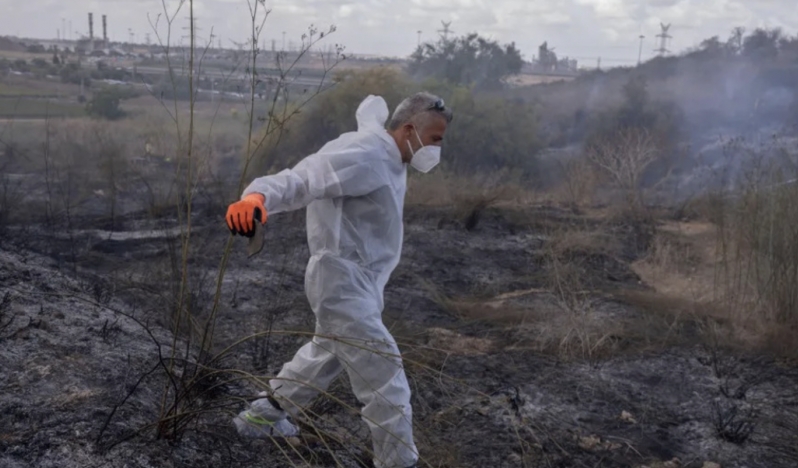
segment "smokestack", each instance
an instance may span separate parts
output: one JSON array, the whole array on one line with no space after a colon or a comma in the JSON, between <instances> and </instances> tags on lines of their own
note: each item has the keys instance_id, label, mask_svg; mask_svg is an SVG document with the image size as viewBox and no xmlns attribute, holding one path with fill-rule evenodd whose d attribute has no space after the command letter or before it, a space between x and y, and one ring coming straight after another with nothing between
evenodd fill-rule
<instances>
[{"instance_id":1,"label":"smokestack","mask_svg":"<svg viewBox=\"0 0 798 468\"><path fill-rule=\"evenodd\" d=\"M104 13L102 16L103 36L103 40L106 47L108 46L107 25L107 17Z\"/></svg>"},{"instance_id":2,"label":"smokestack","mask_svg":"<svg viewBox=\"0 0 798 468\"><path fill-rule=\"evenodd\" d=\"M89 28L89 37L92 42L93 40L93 13L89 12L88 14Z\"/></svg>"}]
</instances>

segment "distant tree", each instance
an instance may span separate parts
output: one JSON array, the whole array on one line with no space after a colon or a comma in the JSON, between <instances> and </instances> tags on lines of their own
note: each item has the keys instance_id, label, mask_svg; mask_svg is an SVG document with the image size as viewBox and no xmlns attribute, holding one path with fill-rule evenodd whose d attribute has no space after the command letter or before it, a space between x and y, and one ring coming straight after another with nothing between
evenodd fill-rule
<instances>
[{"instance_id":1,"label":"distant tree","mask_svg":"<svg viewBox=\"0 0 798 468\"><path fill-rule=\"evenodd\" d=\"M743 43L745 28L739 26L732 29L729 39L727 41L727 48L734 54L740 54L743 48Z\"/></svg>"},{"instance_id":2,"label":"distant tree","mask_svg":"<svg viewBox=\"0 0 798 468\"><path fill-rule=\"evenodd\" d=\"M649 95L646 76L642 74L635 74L623 85L622 92L624 99L623 103L618 111L618 125L622 128L645 128L653 126L656 120L656 114L649 111Z\"/></svg>"},{"instance_id":3,"label":"distant tree","mask_svg":"<svg viewBox=\"0 0 798 468\"><path fill-rule=\"evenodd\" d=\"M645 131L656 143L662 154L670 154L679 140L679 124L681 120L681 110L674 102L652 100L649 93L646 76L642 74L633 74L622 87L623 102L616 108L602 113L594 117L591 130L586 140L586 146L590 147L622 131L630 129Z\"/></svg>"},{"instance_id":4,"label":"distant tree","mask_svg":"<svg viewBox=\"0 0 798 468\"><path fill-rule=\"evenodd\" d=\"M52 62L55 65L59 65L61 64L61 60L60 60L58 55L57 52L55 53L53 53Z\"/></svg>"},{"instance_id":5,"label":"distant tree","mask_svg":"<svg viewBox=\"0 0 798 468\"><path fill-rule=\"evenodd\" d=\"M488 40L473 33L453 40L440 39L437 43L427 43L418 47L412 56L408 68L411 75L424 78L432 77L452 83L484 89L494 89L503 87L503 79L510 75L519 73L523 65L523 58L514 43L502 46L495 41Z\"/></svg>"},{"instance_id":6,"label":"distant tree","mask_svg":"<svg viewBox=\"0 0 798 468\"><path fill-rule=\"evenodd\" d=\"M778 55L780 38L782 38L782 33L780 29L773 29L769 30L758 28L743 40L742 54L747 57L756 60L770 60L775 59Z\"/></svg>"},{"instance_id":7,"label":"distant tree","mask_svg":"<svg viewBox=\"0 0 798 468\"><path fill-rule=\"evenodd\" d=\"M701 42L697 50L688 55L702 59L714 59L723 58L729 55L733 55L734 51L727 41L727 43L722 43L718 36L714 36Z\"/></svg>"},{"instance_id":8,"label":"distant tree","mask_svg":"<svg viewBox=\"0 0 798 468\"><path fill-rule=\"evenodd\" d=\"M723 43L720 42L719 37L717 35L710 38L703 40L700 45L700 49L712 51L717 50L721 50L725 48Z\"/></svg>"},{"instance_id":9,"label":"distant tree","mask_svg":"<svg viewBox=\"0 0 798 468\"><path fill-rule=\"evenodd\" d=\"M798 36L794 37L782 37L779 42L779 48L780 54L786 61L791 62L795 64L798 63Z\"/></svg>"}]
</instances>

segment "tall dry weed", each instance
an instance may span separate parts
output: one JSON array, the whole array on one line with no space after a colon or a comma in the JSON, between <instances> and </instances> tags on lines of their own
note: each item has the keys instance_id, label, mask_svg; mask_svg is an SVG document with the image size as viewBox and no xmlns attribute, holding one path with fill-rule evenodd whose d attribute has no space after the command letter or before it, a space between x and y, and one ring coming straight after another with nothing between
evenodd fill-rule
<instances>
[{"instance_id":1,"label":"tall dry weed","mask_svg":"<svg viewBox=\"0 0 798 468\"><path fill-rule=\"evenodd\" d=\"M574 212L578 212L581 207L593 205L597 202L596 196L599 187L602 181L602 177L588 159L578 155L570 155L560 161L561 171L563 176L563 180L559 189L554 194L556 200L565 202L568 207Z\"/></svg>"},{"instance_id":2,"label":"tall dry weed","mask_svg":"<svg viewBox=\"0 0 798 468\"><path fill-rule=\"evenodd\" d=\"M795 202L798 196L798 151L775 140L764 145L754 145L737 140L730 143L725 150L743 158L744 166L732 180L731 188L718 195L714 217L718 235L717 267L715 276L717 300L724 305L730 316L750 333L776 347L787 348L798 341L798 235L798 206Z\"/></svg>"}]
</instances>

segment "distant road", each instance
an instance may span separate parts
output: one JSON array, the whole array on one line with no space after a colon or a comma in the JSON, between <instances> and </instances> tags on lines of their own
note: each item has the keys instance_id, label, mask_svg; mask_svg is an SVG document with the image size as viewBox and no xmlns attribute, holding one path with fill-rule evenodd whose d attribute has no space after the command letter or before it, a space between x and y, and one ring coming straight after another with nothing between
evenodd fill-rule
<instances>
[{"instance_id":1,"label":"distant road","mask_svg":"<svg viewBox=\"0 0 798 468\"><path fill-rule=\"evenodd\" d=\"M292 76L288 78L289 82L295 85L312 87L316 87L322 84L331 82L331 74L323 81L319 77L296 76L292 72ZM217 69L207 69L203 71L203 75L222 80L226 79L247 80L246 76L240 73L227 73ZM160 75L168 75L168 68L146 66L142 67L140 66L135 68L137 73ZM279 74L263 75L264 79L270 78L275 79L279 79ZM176 69L179 73L182 70Z\"/></svg>"},{"instance_id":2,"label":"distant road","mask_svg":"<svg viewBox=\"0 0 798 468\"><path fill-rule=\"evenodd\" d=\"M18 122L31 122L44 121L48 119L53 120L63 118L61 117L16 117L10 118L4 117L0 117L0 124L10 124Z\"/></svg>"}]
</instances>

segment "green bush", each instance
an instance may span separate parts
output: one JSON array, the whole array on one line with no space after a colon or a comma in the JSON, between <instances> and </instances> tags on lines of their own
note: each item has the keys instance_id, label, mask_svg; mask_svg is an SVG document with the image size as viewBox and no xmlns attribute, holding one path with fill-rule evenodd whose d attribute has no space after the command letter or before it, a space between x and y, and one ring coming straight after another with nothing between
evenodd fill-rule
<instances>
[{"instance_id":1,"label":"green bush","mask_svg":"<svg viewBox=\"0 0 798 468\"><path fill-rule=\"evenodd\" d=\"M45 47L43 45L39 44L31 44L33 45L28 45L26 49L28 53L45 53L46 51Z\"/></svg>"},{"instance_id":2,"label":"green bush","mask_svg":"<svg viewBox=\"0 0 798 468\"><path fill-rule=\"evenodd\" d=\"M406 95L415 89L411 81L395 70L387 68L375 68L364 72L350 71L342 72L335 77L336 85L316 98L303 109L288 109L285 115L275 116L271 125L267 125L263 132L269 131L270 135L261 135L257 141L262 143L260 150L256 152L257 170L267 171L277 169L294 164L304 157L316 151L328 141L337 137L342 133L357 130L355 112L361 101L370 94L380 95L387 101L389 108L393 109ZM285 125L279 123L291 115Z\"/></svg>"},{"instance_id":3,"label":"green bush","mask_svg":"<svg viewBox=\"0 0 798 468\"><path fill-rule=\"evenodd\" d=\"M91 85L91 79L89 73L82 69L78 63L69 63L62 67L59 73L62 82L72 84L82 84L87 87Z\"/></svg>"},{"instance_id":4,"label":"green bush","mask_svg":"<svg viewBox=\"0 0 798 468\"><path fill-rule=\"evenodd\" d=\"M126 116L125 112L119 107L122 100L136 97L138 94L131 89L113 86L111 87L103 88L95 92L93 96L86 105L86 111L90 116L102 118L109 120L115 120Z\"/></svg>"},{"instance_id":5,"label":"green bush","mask_svg":"<svg viewBox=\"0 0 798 468\"><path fill-rule=\"evenodd\" d=\"M41 79L45 78L49 75L58 75L60 71L58 67L44 59L40 58L36 58L31 61L31 70L34 75L37 79Z\"/></svg>"},{"instance_id":6,"label":"green bush","mask_svg":"<svg viewBox=\"0 0 798 468\"><path fill-rule=\"evenodd\" d=\"M475 94L464 88L460 88L451 93L448 100L455 113L455 118L446 136L441 166L462 175L506 169L537 177L537 153L544 147L538 132L539 122L537 110L531 104L518 100L508 100L500 96L494 96Z\"/></svg>"},{"instance_id":7,"label":"green bush","mask_svg":"<svg viewBox=\"0 0 798 468\"><path fill-rule=\"evenodd\" d=\"M18 59L14 61L12 65L12 69L19 72L29 72L31 69L29 64L23 59Z\"/></svg>"},{"instance_id":8,"label":"green bush","mask_svg":"<svg viewBox=\"0 0 798 468\"><path fill-rule=\"evenodd\" d=\"M536 154L543 146L538 134L538 115L535 106L519 100L509 101L501 97L475 93L466 87L456 86L433 80L415 82L401 72L390 68L376 68L364 71L349 71L337 77L338 82L334 88L322 94L287 123L281 132L274 132L267 138L259 137L263 142L261 150L256 153L256 171L277 170L294 164L304 157L316 151L328 141L357 128L355 113L360 102L371 93L384 97L391 111L408 95L423 90L439 94L454 111L454 119L447 132L443 150L441 168L461 174L468 174L502 169L518 171L525 174L535 174Z\"/></svg>"}]
</instances>

